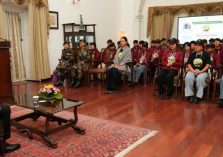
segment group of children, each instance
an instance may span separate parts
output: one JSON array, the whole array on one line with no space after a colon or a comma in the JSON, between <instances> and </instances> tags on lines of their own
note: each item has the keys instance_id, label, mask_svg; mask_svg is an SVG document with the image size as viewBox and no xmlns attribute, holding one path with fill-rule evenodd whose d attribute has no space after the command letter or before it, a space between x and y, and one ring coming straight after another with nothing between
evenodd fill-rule
<instances>
[{"instance_id":1,"label":"group of children","mask_svg":"<svg viewBox=\"0 0 223 157\"><path fill-rule=\"evenodd\" d=\"M150 49L148 47L148 43L140 40L139 44L137 40L134 41L134 47L131 49L133 60L135 64L133 71L133 81L137 83L139 77L146 67L150 69L152 73L152 78L157 71L157 77L155 78L159 93L160 99L170 99L174 91L174 77L183 69L187 69L183 72L185 72L185 95L191 103L199 103L203 95L204 88L206 87L206 80L209 76L208 70L211 68L216 71L222 68L223 60L223 51L222 40L218 38L214 39L206 40L199 40L195 41L187 42L180 46L178 39L173 38L168 40L164 39L160 40L152 40ZM222 105L223 103L223 92L220 91L221 94L219 104ZM221 90L223 90L223 83L221 83ZM194 82L196 85L196 89L194 89Z\"/></svg>"}]
</instances>

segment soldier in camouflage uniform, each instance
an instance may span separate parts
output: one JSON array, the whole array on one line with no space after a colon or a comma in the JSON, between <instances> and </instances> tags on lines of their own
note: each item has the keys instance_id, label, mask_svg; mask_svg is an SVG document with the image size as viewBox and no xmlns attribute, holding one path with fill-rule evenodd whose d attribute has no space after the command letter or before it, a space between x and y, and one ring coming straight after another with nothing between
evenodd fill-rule
<instances>
[{"instance_id":1,"label":"soldier in camouflage uniform","mask_svg":"<svg viewBox=\"0 0 223 157\"><path fill-rule=\"evenodd\" d=\"M58 80L56 84L56 85L60 85L63 84L64 80L67 76L68 75L68 71L71 70L71 72L74 71L73 66L72 68L74 61L74 53L72 49L70 49L69 44L69 42L64 42L63 47L64 45L64 49L62 51L61 60L60 58L59 63L56 69L57 74L58 78Z\"/></svg>"},{"instance_id":2,"label":"soldier in camouflage uniform","mask_svg":"<svg viewBox=\"0 0 223 157\"><path fill-rule=\"evenodd\" d=\"M73 64L73 69L76 69L71 72L72 80L69 86L72 87L72 86L75 87L79 87L81 82L80 82L83 76L83 72L86 72L88 68L92 58L91 59L92 52L86 48L86 41L84 40L80 40L79 43L79 48L77 54L77 62L74 66Z\"/></svg>"}]
</instances>

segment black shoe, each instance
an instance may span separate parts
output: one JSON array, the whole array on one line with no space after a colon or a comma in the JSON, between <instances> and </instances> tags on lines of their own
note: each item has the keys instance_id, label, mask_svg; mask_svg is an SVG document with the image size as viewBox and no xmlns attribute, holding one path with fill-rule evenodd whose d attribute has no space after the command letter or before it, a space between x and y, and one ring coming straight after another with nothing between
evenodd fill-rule
<instances>
[{"instance_id":1,"label":"black shoe","mask_svg":"<svg viewBox=\"0 0 223 157\"><path fill-rule=\"evenodd\" d=\"M4 150L5 153L8 153L13 152L17 150L21 147L20 144L11 144L5 143Z\"/></svg>"},{"instance_id":2,"label":"black shoe","mask_svg":"<svg viewBox=\"0 0 223 157\"><path fill-rule=\"evenodd\" d=\"M75 82L73 81L67 86L70 87L74 86Z\"/></svg>"},{"instance_id":3,"label":"black shoe","mask_svg":"<svg viewBox=\"0 0 223 157\"><path fill-rule=\"evenodd\" d=\"M194 99L193 96L189 96L191 97L188 97L188 99L190 103L194 103Z\"/></svg>"},{"instance_id":4,"label":"black shoe","mask_svg":"<svg viewBox=\"0 0 223 157\"><path fill-rule=\"evenodd\" d=\"M165 95L164 94L160 94L160 99L165 99Z\"/></svg>"},{"instance_id":5,"label":"black shoe","mask_svg":"<svg viewBox=\"0 0 223 157\"><path fill-rule=\"evenodd\" d=\"M218 103L218 107L221 108L223 108L223 99L219 99Z\"/></svg>"},{"instance_id":6,"label":"black shoe","mask_svg":"<svg viewBox=\"0 0 223 157\"><path fill-rule=\"evenodd\" d=\"M76 88L80 87L80 81L78 80L74 85L73 87Z\"/></svg>"},{"instance_id":7,"label":"black shoe","mask_svg":"<svg viewBox=\"0 0 223 157\"><path fill-rule=\"evenodd\" d=\"M194 102L195 104L199 104L199 103L201 99L197 97L195 97Z\"/></svg>"},{"instance_id":8,"label":"black shoe","mask_svg":"<svg viewBox=\"0 0 223 157\"><path fill-rule=\"evenodd\" d=\"M59 81L54 85L58 86L63 84L63 82L61 81Z\"/></svg>"},{"instance_id":9,"label":"black shoe","mask_svg":"<svg viewBox=\"0 0 223 157\"><path fill-rule=\"evenodd\" d=\"M105 90L105 94L112 94L114 92L110 90Z\"/></svg>"},{"instance_id":10,"label":"black shoe","mask_svg":"<svg viewBox=\"0 0 223 157\"><path fill-rule=\"evenodd\" d=\"M167 100L171 98L171 96L169 95L168 95L163 98Z\"/></svg>"}]
</instances>

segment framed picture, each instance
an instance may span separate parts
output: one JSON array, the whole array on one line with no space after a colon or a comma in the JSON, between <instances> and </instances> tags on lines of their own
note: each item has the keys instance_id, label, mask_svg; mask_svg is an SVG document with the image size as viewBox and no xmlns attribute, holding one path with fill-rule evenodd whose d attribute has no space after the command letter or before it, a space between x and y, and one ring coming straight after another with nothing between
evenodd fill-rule
<instances>
[{"instance_id":1,"label":"framed picture","mask_svg":"<svg viewBox=\"0 0 223 157\"><path fill-rule=\"evenodd\" d=\"M50 25L50 29L59 29L59 23L58 12L53 11L49 11L49 15Z\"/></svg>"}]
</instances>

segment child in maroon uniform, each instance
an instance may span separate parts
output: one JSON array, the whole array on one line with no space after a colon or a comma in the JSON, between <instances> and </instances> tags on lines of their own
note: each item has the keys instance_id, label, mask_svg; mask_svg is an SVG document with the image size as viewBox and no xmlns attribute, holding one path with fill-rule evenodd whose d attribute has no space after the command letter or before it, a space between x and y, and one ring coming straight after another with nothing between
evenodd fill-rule
<instances>
[{"instance_id":1,"label":"child in maroon uniform","mask_svg":"<svg viewBox=\"0 0 223 157\"><path fill-rule=\"evenodd\" d=\"M90 48L92 52L92 60L94 63L94 67L97 67L99 63L100 59L100 53L97 48L96 45L96 43L92 42L94 43L90 43Z\"/></svg>"},{"instance_id":2,"label":"child in maroon uniform","mask_svg":"<svg viewBox=\"0 0 223 157\"><path fill-rule=\"evenodd\" d=\"M163 54L162 63L162 67L159 73L157 79L156 77L156 82L158 86L159 94L161 99L169 99L172 95L174 91L174 78L177 74L183 62L183 54L178 47L178 40L174 38L172 40L171 38L169 42L170 44L170 49L166 52ZM165 96L164 94L165 90L164 85L168 86L167 87L167 95Z\"/></svg>"},{"instance_id":3,"label":"child in maroon uniform","mask_svg":"<svg viewBox=\"0 0 223 157\"><path fill-rule=\"evenodd\" d=\"M134 65L133 70L133 81L134 83L138 83L138 81L141 75L144 71L148 62L149 61L151 57L151 53L148 49L148 45L145 41L143 45L142 51L139 52L137 56L136 65ZM129 81L131 81L131 76L129 76Z\"/></svg>"},{"instance_id":4,"label":"child in maroon uniform","mask_svg":"<svg viewBox=\"0 0 223 157\"><path fill-rule=\"evenodd\" d=\"M134 40L133 42L134 46L131 48L132 58L135 65L137 61L137 57L139 52L141 48L138 43L138 40Z\"/></svg>"},{"instance_id":5,"label":"child in maroon uniform","mask_svg":"<svg viewBox=\"0 0 223 157\"><path fill-rule=\"evenodd\" d=\"M218 51L215 51L215 46L210 44L208 44L207 47L207 52L210 56L211 62L211 67L215 69L215 70L221 67L221 57L218 53Z\"/></svg>"}]
</instances>

